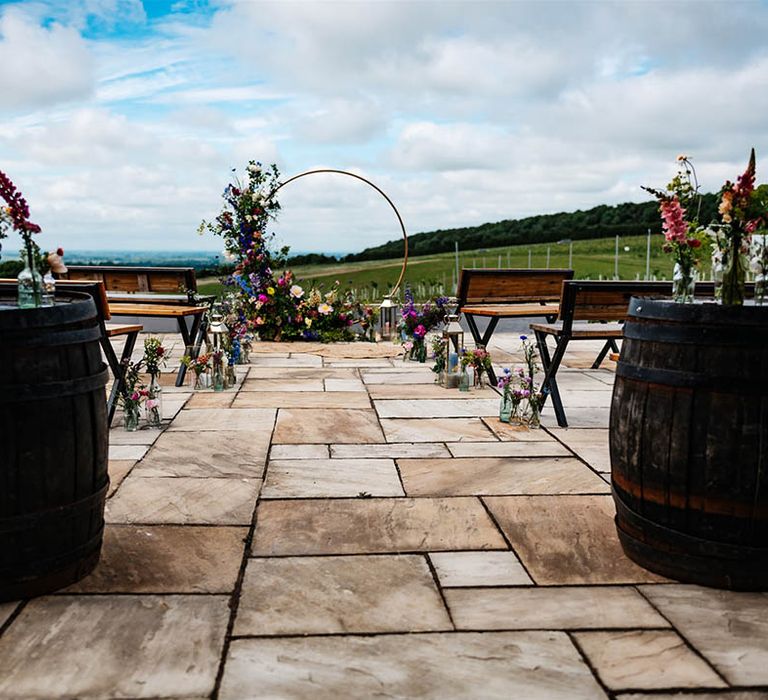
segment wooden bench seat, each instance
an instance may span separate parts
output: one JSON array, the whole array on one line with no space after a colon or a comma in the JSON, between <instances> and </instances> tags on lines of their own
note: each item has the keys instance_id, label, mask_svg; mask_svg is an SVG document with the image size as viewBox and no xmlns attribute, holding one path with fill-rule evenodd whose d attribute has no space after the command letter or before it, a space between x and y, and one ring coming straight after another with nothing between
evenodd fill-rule
<instances>
[{"instance_id":1,"label":"wooden bench seat","mask_svg":"<svg viewBox=\"0 0 768 700\"><path fill-rule=\"evenodd\" d=\"M556 376L569 343L575 340L605 340L606 344L592 365L593 370L598 368L609 351L618 352L617 340L621 339L623 332L622 323L627 316L630 298L634 296L662 297L671 295L671 282L651 282L575 281L563 281L557 322L548 323L534 323L530 325L535 335L544 374L542 389L545 399L550 396L559 426L568 426L558 387ZM546 341L550 336L555 340L555 348L551 354Z\"/></svg>"},{"instance_id":2,"label":"wooden bench seat","mask_svg":"<svg viewBox=\"0 0 768 700\"><path fill-rule=\"evenodd\" d=\"M463 269L460 274L458 290L459 311L463 314L476 345L487 347L499 321L506 318L542 318L553 322L557 316L562 282L573 277L573 270L517 269ZM481 335L475 317L489 318L485 331ZM491 383L496 383L495 374L492 369L488 372Z\"/></svg>"},{"instance_id":3,"label":"wooden bench seat","mask_svg":"<svg viewBox=\"0 0 768 700\"><path fill-rule=\"evenodd\" d=\"M81 280L100 281L106 290L110 315L143 318L164 318L176 320L187 354L194 358L199 354L206 328L207 301L212 297L204 298L197 297L197 284L194 268L179 267L69 266L67 272L58 276L62 280ZM181 363L177 372L176 386L182 386L187 366ZM191 319L191 327L187 325L187 319Z\"/></svg>"}]
</instances>

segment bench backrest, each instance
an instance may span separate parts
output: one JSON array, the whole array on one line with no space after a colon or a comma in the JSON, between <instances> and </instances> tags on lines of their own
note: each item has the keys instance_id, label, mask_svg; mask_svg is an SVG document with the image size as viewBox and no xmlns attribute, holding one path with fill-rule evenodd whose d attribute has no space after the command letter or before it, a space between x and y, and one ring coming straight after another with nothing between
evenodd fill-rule
<instances>
[{"instance_id":1,"label":"bench backrest","mask_svg":"<svg viewBox=\"0 0 768 700\"><path fill-rule=\"evenodd\" d=\"M176 267L133 267L111 266L73 266L68 266L68 272L58 275L61 280L78 280L101 281L108 292L116 291L130 293L181 294L190 294L198 291L194 268Z\"/></svg>"},{"instance_id":2,"label":"bench backrest","mask_svg":"<svg viewBox=\"0 0 768 700\"><path fill-rule=\"evenodd\" d=\"M560 300L562 282L573 278L573 270L563 269L462 269L459 280L458 297L460 306L482 304L495 304L555 301Z\"/></svg>"},{"instance_id":3,"label":"bench backrest","mask_svg":"<svg viewBox=\"0 0 768 700\"><path fill-rule=\"evenodd\" d=\"M669 281L577 281L564 281L563 286L558 319L563 322L564 329L569 329L573 321L598 321L611 322L624 321L627 316L631 297L671 297L673 284ZM694 294L697 298L714 298L714 283L709 281L695 283ZM745 297L754 296L754 283L745 283Z\"/></svg>"}]
</instances>

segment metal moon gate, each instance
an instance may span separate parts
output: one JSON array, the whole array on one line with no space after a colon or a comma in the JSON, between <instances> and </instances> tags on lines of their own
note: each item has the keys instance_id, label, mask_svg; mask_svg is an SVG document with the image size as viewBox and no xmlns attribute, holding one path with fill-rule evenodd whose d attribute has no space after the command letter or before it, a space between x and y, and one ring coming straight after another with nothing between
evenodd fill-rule
<instances>
[{"instance_id":1,"label":"metal moon gate","mask_svg":"<svg viewBox=\"0 0 768 700\"><path fill-rule=\"evenodd\" d=\"M394 286L390 291L390 295L394 296L403 281L406 270L408 259L408 239L404 223L400 214L393 202L382 189L369 180L357 174L351 172L335 169L317 169L303 172L288 179L281 183L270 193L269 198L270 198L289 183L304 177L311 175L325 173L333 173L352 177L361 181L368 185L378 192L386 201L394 212L396 216L403 236L404 248L403 261L401 271L398 280Z\"/></svg>"}]
</instances>

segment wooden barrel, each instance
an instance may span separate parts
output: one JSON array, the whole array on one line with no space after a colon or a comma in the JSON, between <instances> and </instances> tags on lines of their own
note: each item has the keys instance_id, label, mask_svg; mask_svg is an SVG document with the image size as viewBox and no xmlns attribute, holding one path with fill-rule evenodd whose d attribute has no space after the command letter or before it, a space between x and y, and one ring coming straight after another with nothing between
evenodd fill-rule
<instances>
[{"instance_id":1,"label":"wooden barrel","mask_svg":"<svg viewBox=\"0 0 768 700\"><path fill-rule=\"evenodd\" d=\"M98 562L102 540L104 503L109 481L107 475L108 441L105 390L108 374L99 350L100 327L94 302L88 295L73 294L57 299L56 306L33 309L18 309L10 298L0 298L0 601L31 597L63 587L87 575Z\"/></svg>"},{"instance_id":2,"label":"wooden barrel","mask_svg":"<svg viewBox=\"0 0 768 700\"><path fill-rule=\"evenodd\" d=\"M616 523L625 554L645 568L677 580L736 590L768 590L768 307L725 307L710 303L685 305L660 300L632 299L615 380L610 421L610 444L613 494L617 510Z\"/></svg>"}]
</instances>

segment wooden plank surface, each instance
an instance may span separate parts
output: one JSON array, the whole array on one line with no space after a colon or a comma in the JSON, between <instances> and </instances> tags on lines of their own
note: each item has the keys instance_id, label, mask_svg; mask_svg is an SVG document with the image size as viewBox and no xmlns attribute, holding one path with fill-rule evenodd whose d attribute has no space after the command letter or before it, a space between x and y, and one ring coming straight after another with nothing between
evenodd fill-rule
<instances>
[{"instance_id":1,"label":"wooden plank surface","mask_svg":"<svg viewBox=\"0 0 768 700\"><path fill-rule=\"evenodd\" d=\"M116 303L112 302L109 306L111 315L116 316L159 317L177 317L194 316L206 312L208 307L204 306L189 306L135 303Z\"/></svg>"},{"instance_id":2,"label":"wooden plank surface","mask_svg":"<svg viewBox=\"0 0 768 700\"><path fill-rule=\"evenodd\" d=\"M144 329L142 325L132 325L128 324L124 325L120 324L105 324L105 329L108 337L114 337L128 334L134 332L140 332Z\"/></svg>"},{"instance_id":3,"label":"wooden plank surface","mask_svg":"<svg viewBox=\"0 0 768 700\"><path fill-rule=\"evenodd\" d=\"M500 304L474 305L466 306L461 309L462 313L486 317L496 317L505 318L539 316L557 315L559 310L559 304Z\"/></svg>"},{"instance_id":4,"label":"wooden plank surface","mask_svg":"<svg viewBox=\"0 0 768 700\"><path fill-rule=\"evenodd\" d=\"M574 323L569 337L573 339L619 339L623 337L623 325L618 323L608 323L604 324L596 323ZM558 322L553 324L543 323L532 323L531 328L536 331L540 331L549 335L554 335L558 336L562 335L562 323Z\"/></svg>"}]
</instances>

